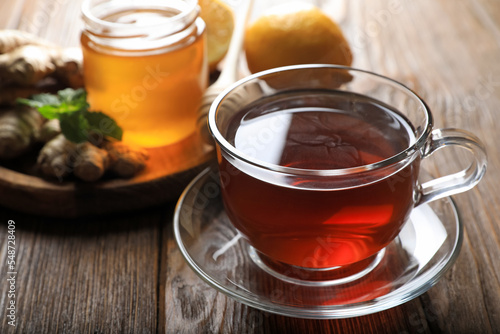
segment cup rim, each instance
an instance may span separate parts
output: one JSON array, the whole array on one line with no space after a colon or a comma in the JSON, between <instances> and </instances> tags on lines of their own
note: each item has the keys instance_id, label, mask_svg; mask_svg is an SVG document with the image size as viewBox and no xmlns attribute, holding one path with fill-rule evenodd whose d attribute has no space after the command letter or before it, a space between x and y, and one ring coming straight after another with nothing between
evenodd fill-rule
<instances>
[{"instance_id":1,"label":"cup rim","mask_svg":"<svg viewBox=\"0 0 500 334\"><path fill-rule=\"evenodd\" d=\"M219 94L211 105L208 114L208 124L209 130L220 149L229 154L234 158L259 168L275 172L292 175L329 176L338 176L379 170L388 167L405 160L407 158L412 156L423 148L429 137L432 131L433 125L433 118L429 107L417 93L405 85L395 80L380 74L369 71L341 65L321 64L302 64L300 65L295 65L279 67L255 73L239 80L225 89ZM216 114L220 104L228 94L241 85L255 79L261 78L268 75L280 72L316 68L327 68L362 73L385 80L400 87L405 90L419 102L423 106L427 119L425 128L415 142L404 150L386 159L370 164L360 166L338 169L307 169L292 167L288 167L270 163L254 158L246 154L229 143L219 131L216 122Z\"/></svg>"}]
</instances>

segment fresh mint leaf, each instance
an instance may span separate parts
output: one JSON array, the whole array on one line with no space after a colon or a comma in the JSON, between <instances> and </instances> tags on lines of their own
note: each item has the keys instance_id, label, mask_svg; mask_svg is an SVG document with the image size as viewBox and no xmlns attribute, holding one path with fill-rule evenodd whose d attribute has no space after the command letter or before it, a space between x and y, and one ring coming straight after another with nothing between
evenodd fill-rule
<instances>
[{"instance_id":1,"label":"fresh mint leaf","mask_svg":"<svg viewBox=\"0 0 500 334\"><path fill-rule=\"evenodd\" d=\"M85 112L84 115L89 125L89 131L96 133L119 140L122 140L123 131L114 120L105 114L101 112Z\"/></svg>"},{"instance_id":2,"label":"fresh mint leaf","mask_svg":"<svg viewBox=\"0 0 500 334\"><path fill-rule=\"evenodd\" d=\"M67 92L62 94L64 100L62 100L60 96L51 94L38 94L34 95L29 99L18 99L17 102L21 104L25 104L31 107L37 108L41 115L48 119L58 118L60 114L69 113L77 111L82 108L80 100L78 106L77 104L73 104L69 98L69 92Z\"/></svg>"},{"instance_id":3,"label":"fresh mint leaf","mask_svg":"<svg viewBox=\"0 0 500 334\"><path fill-rule=\"evenodd\" d=\"M25 104L38 109L42 115L48 119L58 118L58 114L72 113L81 110L87 110L89 105L86 100L86 92L82 89L76 90L69 88L59 91L57 95L49 94L38 94L34 95L29 99L18 99L18 103Z\"/></svg>"},{"instance_id":4,"label":"fresh mint leaf","mask_svg":"<svg viewBox=\"0 0 500 334\"><path fill-rule=\"evenodd\" d=\"M58 118L60 107L60 101L58 97L54 95L50 94L38 94L33 96L29 99L21 98L17 99L17 103L27 105L38 110L43 117L50 119Z\"/></svg>"},{"instance_id":5,"label":"fresh mint leaf","mask_svg":"<svg viewBox=\"0 0 500 334\"><path fill-rule=\"evenodd\" d=\"M42 94L36 94L31 96L30 100L34 103L41 105L57 105L61 102L60 101L58 97L52 94L44 93L40 93Z\"/></svg>"},{"instance_id":6,"label":"fresh mint leaf","mask_svg":"<svg viewBox=\"0 0 500 334\"><path fill-rule=\"evenodd\" d=\"M122 140L123 131L113 119L101 112L88 112L89 106L86 99L87 95L85 89L75 89L68 88L59 91L57 95L49 94L40 94L34 95L29 99L17 99L18 103L27 105L38 109L41 115L48 119L59 119L62 132L67 139L76 143L80 143L88 140L92 134L98 134L104 137L110 137L118 140Z\"/></svg>"},{"instance_id":7,"label":"fresh mint leaf","mask_svg":"<svg viewBox=\"0 0 500 334\"><path fill-rule=\"evenodd\" d=\"M69 88L62 90L58 91L58 95L60 102L61 106L67 106L65 107L71 110L80 109L88 109L89 106L86 99L87 95L85 90L81 88L76 90Z\"/></svg>"},{"instance_id":8,"label":"fresh mint leaf","mask_svg":"<svg viewBox=\"0 0 500 334\"><path fill-rule=\"evenodd\" d=\"M20 98L17 99L17 103L23 104L36 108L43 107L41 106L49 105L56 106L60 104L60 101L58 97L54 95L50 94L42 93L44 94L39 94L33 95L30 99Z\"/></svg>"},{"instance_id":9,"label":"fresh mint leaf","mask_svg":"<svg viewBox=\"0 0 500 334\"><path fill-rule=\"evenodd\" d=\"M80 143L84 142L88 140L88 132L89 126L88 122L82 113L75 112L68 114L60 114L59 118L60 122L61 131L66 138L67 139L75 143Z\"/></svg>"},{"instance_id":10,"label":"fresh mint leaf","mask_svg":"<svg viewBox=\"0 0 500 334\"><path fill-rule=\"evenodd\" d=\"M59 114L63 114L72 113L78 111L86 110L86 106L84 110L82 107L78 105L74 105L66 103L67 102L63 102L58 106L57 107L57 113Z\"/></svg>"},{"instance_id":11,"label":"fresh mint leaf","mask_svg":"<svg viewBox=\"0 0 500 334\"><path fill-rule=\"evenodd\" d=\"M59 106L48 105L44 105L42 106L37 108L40 114L47 119L51 120L49 119L59 118L60 114L61 114Z\"/></svg>"}]
</instances>

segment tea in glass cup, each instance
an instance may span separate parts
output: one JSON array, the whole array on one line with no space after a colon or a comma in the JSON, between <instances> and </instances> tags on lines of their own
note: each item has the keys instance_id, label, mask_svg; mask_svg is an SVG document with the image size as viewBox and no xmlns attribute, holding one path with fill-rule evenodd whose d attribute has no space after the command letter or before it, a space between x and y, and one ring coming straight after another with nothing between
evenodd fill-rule
<instances>
[{"instance_id":1,"label":"tea in glass cup","mask_svg":"<svg viewBox=\"0 0 500 334\"><path fill-rule=\"evenodd\" d=\"M480 141L469 133L454 129L433 129L432 114L424 102L413 92L395 81L369 72L329 65L299 65L265 71L241 80L219 96L209 112L209 128L216 141L223 202L228 216L234 226L251 245L250 254L260 266L277 275L286 276L292 273L303 281L354 279L380 259L383 249L397 237L414 207L420 204L469 189L479 182L486 169L486 154ZM474 157L469 169L422 184L418 181L421 160L440 148L449 145L455 145L471 151Z\"/></svg>"}]
</instances>

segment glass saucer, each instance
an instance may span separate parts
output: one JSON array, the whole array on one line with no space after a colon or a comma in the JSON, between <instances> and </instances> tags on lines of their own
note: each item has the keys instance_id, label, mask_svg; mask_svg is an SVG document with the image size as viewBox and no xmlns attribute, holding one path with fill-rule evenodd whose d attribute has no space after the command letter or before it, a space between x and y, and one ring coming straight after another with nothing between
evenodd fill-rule
<instances>
[{"instance_id":1,"label":"glass saucer","mask_svg":"<svg viewBox=\"0 0 500 334\"><path fill-rule=\"evenodd\" d=\"M226 295L252 307L266 311L287 316L316 319L330 319L360 316L381 311L404 303L424 293L434 285L452 265L458 256L462 242L463 230L456 207L451 199L447 198L417 207L413 211L409 220L397 238L385 248L380 260L368 273L357 279L334 285L304 285L291 280L282 280L272 275L252 260L250 247L232 226L224 210L220 195L218 175L213 169L207 168L190 183L179 200L176 209L174 220L175 237L181 252L189 265L203 280Z\"/></svg>"}]
</instances>

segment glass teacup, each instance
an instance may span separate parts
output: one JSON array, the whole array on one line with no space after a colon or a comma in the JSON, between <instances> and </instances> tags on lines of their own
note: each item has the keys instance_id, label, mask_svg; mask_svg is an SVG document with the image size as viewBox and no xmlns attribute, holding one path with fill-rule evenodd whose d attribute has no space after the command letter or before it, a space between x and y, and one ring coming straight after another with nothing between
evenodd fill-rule
<instances>
[{"instance_id":1,"label":"glass teacup","mask_svg":"<svg viewBox=\"0 0 500 334\"><path fill-rule=\"evenodd\" d=\"M466 131L455 129L434 129L431 111L421 98L402 84L377 74L355 69L330 65L299 65L269 70L247 77L225 90L212 105L208 116L209 128L216 142L223 202L230 221L251 246L250 253L255 262L278 276L292 275L304 281L324 281L358 277L376 264L386 246L399 234L413 208L421 204L468 190L479 182L486 170L486 153L479 139ZM471 165L462 171L423 183L419 183L420 161L445 146L456 146L472 152Z\"/></svg>"}]
</instances>

